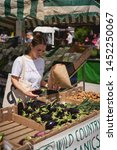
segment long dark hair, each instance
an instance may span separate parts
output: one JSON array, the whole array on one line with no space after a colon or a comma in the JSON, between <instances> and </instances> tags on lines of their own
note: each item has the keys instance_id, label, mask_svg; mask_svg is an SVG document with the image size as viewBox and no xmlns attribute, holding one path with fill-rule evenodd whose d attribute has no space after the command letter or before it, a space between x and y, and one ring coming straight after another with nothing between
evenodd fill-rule
<instances>
[{"instance_id":1,"label":"long dark hair","mask_svg":"<svg viewBox=\"0 0 117 150\"><path fill-rule=\"evenodd\" d=\"M33 47L34 47L40 44L46 45L46 41L43 35L39 34L35 34L37 35L34 35L31 43ZM27 48L25 52L25 54L29 54L29 53L31 50L30 44L27 44Z\"/></svg>"}]
</instances>

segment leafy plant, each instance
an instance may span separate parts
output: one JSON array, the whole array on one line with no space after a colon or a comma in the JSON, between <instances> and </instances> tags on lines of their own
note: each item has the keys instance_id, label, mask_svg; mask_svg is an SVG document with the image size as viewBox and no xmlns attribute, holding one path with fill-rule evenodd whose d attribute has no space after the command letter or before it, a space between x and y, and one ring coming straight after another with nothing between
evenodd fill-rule
<instances>
[{"instance_id":1,"label":"leafy plant","mask_svg":"<svg viewBox=\"0 0 117 150\"><path fill-rule=\"evenodd\" d=\"M86 27L79 27L81 28L77 28L74 34L75 35L75 39L79 41L78 42L82 43L86 40L85 39L88 35L90 31L90 28Z\"/></svg>"}]
</instances>

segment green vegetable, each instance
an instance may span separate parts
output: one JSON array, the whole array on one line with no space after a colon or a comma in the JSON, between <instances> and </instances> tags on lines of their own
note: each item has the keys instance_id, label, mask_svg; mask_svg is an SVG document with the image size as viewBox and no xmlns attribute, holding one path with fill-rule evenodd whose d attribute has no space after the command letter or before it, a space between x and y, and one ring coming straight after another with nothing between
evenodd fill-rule
<instances>
[{"instance_id":1,"label":"green vegetable","mask_svg":"<svg viewBox=\"0 0 117 150\"><path fill-rule=\"evenodd\" d=\"M56 100L51 103L44 105L43 105L38 108L37 106L36 109L34 109L31 104L26 109L22 111L22 115L25 117L32 119L38 123L40 123L46 126L46 129L51 129L57 126L61 126L68 122L70 122L70 123L77 119L78 120L84 116L89 115L92 111L101 109L100 108L100 103L98 102L92 101L88 99L86 99L79 105L77 105L68 103L62 104L57 102Z\"/></svg>"},{"instance_id":2,"label":"green vegetable","mask_svg":"<svg viewBox=\"0 0 117 150\"><path fill-rule=\"evenodd\" d=\"M0 142L2 142L3 141L4 133L0 133Z\"/></svg>"}]
</instances>

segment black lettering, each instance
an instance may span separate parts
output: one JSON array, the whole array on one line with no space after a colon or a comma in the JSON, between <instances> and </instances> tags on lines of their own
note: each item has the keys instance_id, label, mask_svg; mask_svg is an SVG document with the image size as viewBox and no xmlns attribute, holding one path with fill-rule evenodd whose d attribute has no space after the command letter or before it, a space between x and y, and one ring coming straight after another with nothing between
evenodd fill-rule
<instances>
[{"instance_id":1,"label":"black lettering","mask_svg":"<svg viewBox=\"0 0 117 150\"><path fill-rule=\"evenodd\" d=\"M113 114L113 107L109 107L108 105L109 110L108 108L108 113L111 114Z\"/></svg>"},{"instance_id":2,"label":"black lettering","mask_svg":"<svg viewBox=\"0 0 117 150\"><path fill-rule=\"evenodd\" d=\"M111 97L113 96L113 92L108 92L108 96Z\"/></svg>"},{"instance_id":3,"label":"black lettering","mask_svg":"<svg viewBox=\"0 0 117 150\"><path fill-rule=\"evenodd\" d=\"M113 86L109 86L108 89L109 91L113 91Z\"/></svg>"},{"instance_id":4,"label":"black lettering","mask_svg":"<svg viewBox=\"0 0 117 150\"><path fill-rule=\"evenodd\" d=\"M113 80L112 82L108 81L108 84L105 85L109 86L113 86Z\"/></svg>"},{"instance_id":5,"label":"black lettering","mask_svg":"<svg viewBox=\"0 0 117 150\"><path fill-rule=\"evenodd\" d=\"M112 100L108 100L108 105L113 105L113 101Z\"/></svg>"}]
</instances>

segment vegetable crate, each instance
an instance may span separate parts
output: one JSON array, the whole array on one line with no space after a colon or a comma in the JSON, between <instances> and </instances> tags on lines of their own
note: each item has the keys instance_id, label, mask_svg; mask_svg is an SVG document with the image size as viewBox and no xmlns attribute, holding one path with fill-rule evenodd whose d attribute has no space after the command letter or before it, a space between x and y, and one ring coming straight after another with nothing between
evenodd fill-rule
<instances>
[{"instance_id":1,"label":"vegetable crate","mask_svg":"<svg viewBox=\"0 0 117 150\"><path fill-rule=\"evenodd\" d=\"M62 92L59 93L59 100L62 102L70 103L79 105L80 103L84 101L84 99L90 99L92 101L96 102L100 102L100 93L92 92L94 91L87 92L83 91L81 87L75 87L66 91Z\"/></svg>"},{"instance_id":2,"label":"vegetable crate","mask_svg":"<svg viewBox=\"0 0 117 150\"><path fill-rule=\"evenodd\" d=\"M4 137L3 144L4 146L4 144L10 147L10 149L17 150L25 150L30 149L28 144L27 146L27 144L22 146L17 143L22 139L27 136L31 136L35 134L40 131L42 131L44 130L44 126L41 125L36 123L32 120L25 118L21 116L17 115L17 107L15 106L12 107L9 107L0 109L0 132L3 133L4 133ZM1 144L0 148L2 146L2 142Z\"/></svg>"},{"instance_id":3,"label":"vegetable crate","mask_svg":"<svg viewBox=\"0 0 117 150\"><path fill-rule=\"evenodd\" d=\"M1 148L0 150L1 150L3 145L6 145L10 147L10 149L15 150L26 150L30 149L30 147L27 142L26 144L22 146L19 143L18 145L19 141L20 141L27 136L32 136L36 134L40 131L45 131L44 126L40 125L42 124L37 123L30 119L28 119L24 117L17 115L17 107L13 106L15 107L9 107L1 109L0 110L0 132L5 134L3 143L1 143L0 148ZM64 131L69 128L82 122L98 114L98 112L94 112L87 116L84 117L80 120L76 120L73 124L67 123L65 125L58 129L53 129L49 132L43 136L38 138L36 138L30 141L32 145L33 145L40 142L57 134Z\"/></svg>"},{"instance_id":4,"label":"vegetable crate","mask_svg":"<svg viewBox=\"0 0 117 150\"><path fill-rule=\"evenodd\" d=\"M6 142L5 144L9 143L13 150L23 150L30 149L29 146L29 144L31 144L33 148L34 146L35 145L44 141L45 140L55 136L58 134L63 132L66 131L71 128L99 114L99 108L98 111L94 109L92 112L87 115L88 114L84 114L78 119L80 120L74 120L74 122L67 122L64 124L59 127L61 128L53 128L50 130L46 132L47 133L43 135L35 138L33 138L28 142L30 143L25 143L25 144L21 146L19 143L19 141L20 141L27 136L34 137L34 135L39 133L40 132L45 132L45 125L40 123L38 123L31 119L18 115L18 111L16 106L12 106L14 107L9 107L1 109L0 110L0 132L3 133L4 133L4 141ZM87 98L91 97L92 100L92 97L94 101L99 101L99 95L94 93L81 93L81 95L80 95L77 94L84 91L79 91L79 89L77 88L73 88L73 89L63 92L59 93L59 99L56 101L62 103L69 103L80 104L84 100L84 96ZM89 103L88 104L88 100L86 104L83 108L83 109L88 110L92 109L89 106L88 109L86 109L86 108ZM79 96L81 97L79 99L78 95Z\"/></svg>"}]
</instances>

